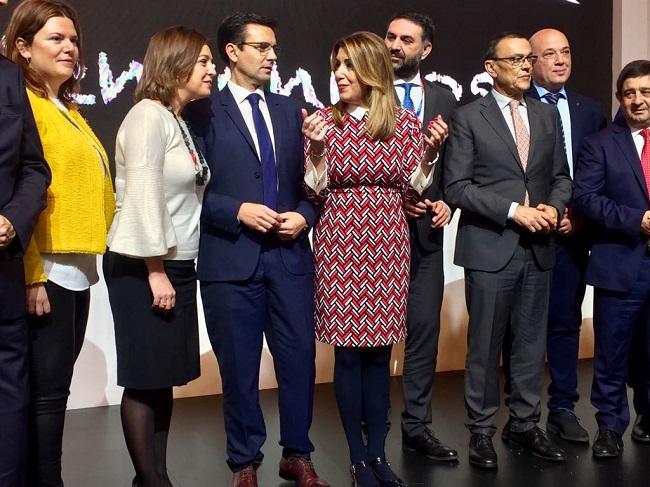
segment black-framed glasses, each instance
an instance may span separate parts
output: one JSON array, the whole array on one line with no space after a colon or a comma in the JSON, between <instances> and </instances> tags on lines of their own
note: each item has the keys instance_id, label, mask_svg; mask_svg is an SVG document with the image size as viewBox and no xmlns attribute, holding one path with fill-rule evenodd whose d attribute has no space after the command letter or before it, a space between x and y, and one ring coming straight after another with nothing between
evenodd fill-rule
<instances>
[{"instance_id":1,"label":"black-framed glasses","mask_svg":"<svg viewBox=\"0 0 650 487\"><path fill-rule=\"evenodd\" d=\"M492 58L493 61L502 61L506 62L515 68L520 67L527 61L531 65L535 64L538 58L538 56L532 54L527 56L520 56L522 55L517 56L497 58Z\"/></svg>"},{"instance_id":2,"label":"black-framed glasses","mask_svg":"<svg viewBox=\"0 0 650 487\"><path fill-rule=\"evenodd\" d=\"M277 56L279 56L282 50L280 46L276 44L272 44L267 42L241 42L237 44L241 50L241 46L246 45L250 46L258 50L262 54L267 54L272 49Z\"/></svg>"}]
</instances>

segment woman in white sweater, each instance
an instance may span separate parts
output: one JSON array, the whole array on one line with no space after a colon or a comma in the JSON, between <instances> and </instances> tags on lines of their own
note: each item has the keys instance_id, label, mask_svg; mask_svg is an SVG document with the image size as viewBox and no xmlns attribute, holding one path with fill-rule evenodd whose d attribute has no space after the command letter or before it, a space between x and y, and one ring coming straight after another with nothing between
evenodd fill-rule
<instances>
[{"instance_id":1,"label":"woman in white sweater","mask_svg":"<svg viewBox=\"0 0 650 487\"><path fill-rule=\"evenodd\" d=\"M195 263L199 242L199 221L203 190L209 178L208 167L180 113L189 101L209 96L215 69L206 38L195 30L173 26L156 34L151 39L145 55L143 75L135 94L136 104L128 113L116 136L116 213L109 235L109 251L104 260L104 271L114 318L118 366L118 384L124 387L121 414L126 443L136 471L133 486L150 487L171 487L166 468L166 447L172 409L172 387L184 384L200 376Z\"/></svg>"}]
</instances>

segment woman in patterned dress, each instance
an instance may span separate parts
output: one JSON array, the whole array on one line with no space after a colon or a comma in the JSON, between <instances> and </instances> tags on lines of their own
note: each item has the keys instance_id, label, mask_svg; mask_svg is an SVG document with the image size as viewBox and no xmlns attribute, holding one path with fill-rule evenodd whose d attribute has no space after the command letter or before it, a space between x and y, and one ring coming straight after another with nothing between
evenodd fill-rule
<instances>
[{"instance_id":1,"label":"woman in patterned dress","mask_svg":"<svg viewBox=\"0 0 650 487\"><path fill-rule=\"evenodd\" d=\"M352 483L359 486L400 486L405 485L392 471L384 458L385 423L389 406L389 364L392 345L405 339L406 304L409 276L409 235L403 205L406 198L416 199L431 183L434 141L422 134L419 122L414 113L399 108L393 86L393 71L389 56L382 40L373 33L358 32L336 42L331 53L330 63L336 79L340 100L335 106L321 110L306 118L303 126L307 164L305 181L311 196L322 204L321 215L314 234L316 269L315 319L317 339L335 346L334 382L338 405L350 451ZM368 429L367 447L362 443L361 420L366 422ZM423 151L423 139L428 150Z\"/></svg>"}]
</instances>

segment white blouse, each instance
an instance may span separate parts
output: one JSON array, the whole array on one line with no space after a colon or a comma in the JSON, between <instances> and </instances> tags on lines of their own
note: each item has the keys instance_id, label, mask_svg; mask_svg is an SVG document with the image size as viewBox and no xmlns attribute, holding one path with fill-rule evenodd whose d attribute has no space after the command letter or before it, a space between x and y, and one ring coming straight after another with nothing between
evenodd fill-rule
<instances>
[{"instance_id":1,"label":"white blouse","mask_svg":"<svg viewBox=\"0 0 650 487\"><path fill-rule=\"evenodd\" d=\"M159 102L147 98L137 103L129 112L118 130L115 155L116 165L116 214L109 233L108 243L110 250L127 256L139 258L160 256L167 260L191 260L196 258L198 253L201 204L205 186L196 184L195 166L190 153L184 141L180 126L172 113ZM184 122L180 119L183 129L187 132ZM189 140L192 148L196 152L193 141Z\"/></svg>"}]
</instances>

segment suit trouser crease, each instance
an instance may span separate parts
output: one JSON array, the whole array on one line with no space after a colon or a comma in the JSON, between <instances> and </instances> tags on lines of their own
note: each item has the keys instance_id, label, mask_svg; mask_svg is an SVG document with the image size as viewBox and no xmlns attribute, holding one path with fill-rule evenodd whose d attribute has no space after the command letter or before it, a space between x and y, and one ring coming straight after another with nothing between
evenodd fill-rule
<instances>
[{"instance_id":1,"label":"suit trouser crease","mask_svg":"<svg viewBox=\"0 0 650 487\"><path fill-rule=\"evenodd\" d=\"M201 282L201 291L209 337L219 364L222 380L228 463L232 470L236 471L252 463L263 461L261 449L266 437L264 420L259 402L259 372L265 334L273 357L278 386L281 437L279 442L287 451L305 453L313 452L313 445L309 439L308 432L311 424L315 375L315 339L313 323L313 274L293 275L286 270L278 247L262 250L257 268L250 279L240 282Z\"/></svg>"},{"instance_id":2,"label":"suit trouser crease","mask_svg":"<svg viewBox=\"0 0 650 487\"><path fill-rule=\"evenodd\" d=\"M469 315L468 346L465 377L465 399L468 416L467 425L471 432L491 435L495 434L494 416L499 406L499 361L504 338L509 324L512 347L510 362L510 374L511 394L509 405L513 431L527 431L539 422L541 393L543 381L550 275L550 271L540 270L531 251L518 245L509 264L497 272L486 272L466 269L466 296Z\"/></svg>"}]
</instances>

